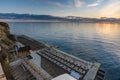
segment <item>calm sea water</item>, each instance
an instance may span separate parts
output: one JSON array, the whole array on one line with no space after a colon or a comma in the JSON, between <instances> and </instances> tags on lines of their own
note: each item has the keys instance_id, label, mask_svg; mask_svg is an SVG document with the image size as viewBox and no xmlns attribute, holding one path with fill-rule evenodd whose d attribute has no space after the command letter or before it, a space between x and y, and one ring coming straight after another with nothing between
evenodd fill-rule
<instances>
[{"instance_id":1,"label":"calm sea water","mask_svg":"<svg viewBox=\"0 0 120 80\"><path fill-rule=\"evenodd\" d=\"M50 44L57 46L59 46L61 50L80 58L93 62L97 61L101 63L101 68L106 71L106 80L120 80L120 24L103 24L85 23L9 23L11 30L12 33L21 35L23 34L31 37L37 40L41 40Z\"/></svg>"}]
</instances>

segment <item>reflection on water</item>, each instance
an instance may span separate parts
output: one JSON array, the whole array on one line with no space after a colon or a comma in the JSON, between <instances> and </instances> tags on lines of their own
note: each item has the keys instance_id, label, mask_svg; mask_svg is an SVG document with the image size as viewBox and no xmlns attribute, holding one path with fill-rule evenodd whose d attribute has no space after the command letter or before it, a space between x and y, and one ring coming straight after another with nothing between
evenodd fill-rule
<instances>
[{"instance_id":1,"label":"reflection on water","mask_svg":"<svg viewBox=\"0 0 120 80\"><path fill-rule=\"evenodd\" d=\"M103 38L103 36L106 37L104 36L109 37L111 38L116 37L115 35L119 35L118 34L120 30L118 29L120 29L118 24L96 24L96 32L97 30L99 35L100 34ZM113 27L114 25L114 29Z\"/></svg>"},{"instance_id":2,"label":"reflection on water","mask_svg":"<svg viewBox=\"0 0 120 80\"><path fill-rule=\"evenodd\" d=\"M15 34L24 34L34 38L38 40L41 40L49 43L60 47L61 50L68 52L68 53L83 59L94 62L97 61L101 63L103 65L100 67L106 71L106 80L120 80L120 44L120 25L118 24L102 24L84 23L9 23L11 27L11 32Z\"/></svg>"}]
</instances>

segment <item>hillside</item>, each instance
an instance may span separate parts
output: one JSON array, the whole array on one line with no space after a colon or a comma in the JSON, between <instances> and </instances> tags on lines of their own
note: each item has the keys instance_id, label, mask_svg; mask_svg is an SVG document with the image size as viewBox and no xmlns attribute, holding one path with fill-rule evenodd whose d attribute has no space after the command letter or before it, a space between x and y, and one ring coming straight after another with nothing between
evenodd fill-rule
<instances>
[{"instance_id":1,"label":"hillside","mask_svg":"<svg viewBox=\"0 0 120 80\"><path fill-rule=\"evenodd\" d=\"M72 22L76 22L91 23L98 23L105 22L116 23L120 23L120 18L109 18L105 17L97 18L92 18L84 17L70 16L63 17L48 15L42 15L28 14L23 14L9 13L0 13L0 20L3 20L4 22L5 19L10 20L14 20L12 21L17 20L24 20L25 23L25 20L29 20L30 21L34 20L39 22L39 20L41 20L46 21L44 20L51 21L63 21Z\"/></svg>"},{"instance_id":2,"label":"hillside","mask_svg":"<svg viewBox=\"0 0 120 80\"><path fill-rule=\"evenodd\" d=\"M48 15L37 15L27 14L23 14L9 13L0 13L0 19L16 19L29 20L65 20L65 18L61 17L54 16Z\"/></svg>"},{"instance_id":3,"label":"hillside","mask_svg":"<svg viewBox=\"0 0 120 80\"><path fill-rule=\"evenodd\" d=\"M13 43L13 41L9 39L10 34L11 35L9 31L9 27L7 23L1 22L0 23L0 46L6 49L9 49Z\"/></svg>"},{"instance_id":4,"label":"hillside","mask_svg":"<svg viewBox=\"0 0 120 80\"><path fill-rule=\"evenodd\" d=\"M13 80L9 69L8 67L9 63L9 57L10 59L9 55L10 57L10 52L14 47L14 45L13 36L11 35L9 29L10 31L9 26L7 23L1 22L0 23L0 62L2 66L4 72L7 78L7 80Z\"/></svg>"}]
</instances>

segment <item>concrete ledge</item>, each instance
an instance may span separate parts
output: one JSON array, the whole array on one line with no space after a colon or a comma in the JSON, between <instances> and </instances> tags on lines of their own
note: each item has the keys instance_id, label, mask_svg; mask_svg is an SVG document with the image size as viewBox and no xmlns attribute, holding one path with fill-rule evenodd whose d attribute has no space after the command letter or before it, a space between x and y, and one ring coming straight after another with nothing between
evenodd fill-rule
<instances>
[{"instance_id":1,"label":"concrete ledge","mask_svg":"<svg viewBox=\"0 0 120 80\"><path fill-rule=\"evenodd\" d=\"M91 66L91 70L90 68L89 70L85 76L83 80L94 80L96 76L98 70L100 66L100 63L94 63L92 67Z\"/></svg>"}]
</instances>

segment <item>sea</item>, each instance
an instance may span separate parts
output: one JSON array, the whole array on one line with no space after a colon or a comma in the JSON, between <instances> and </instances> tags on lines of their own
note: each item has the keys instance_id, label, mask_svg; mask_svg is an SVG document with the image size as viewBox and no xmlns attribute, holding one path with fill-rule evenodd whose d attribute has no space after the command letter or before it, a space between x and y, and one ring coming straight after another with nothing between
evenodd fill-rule
<instances>
[{"instance_id":1,"label":"sea","mask_svg":"<svg viewBox=\"0 0 120 80\"><path fill-rule=\"evenodd\" d=\"M61 50L77 57L85 60L91 62L97 62L101 63L101 69L105 71L105 80L120 80L120 24L100 23L79 23L61 22L9 22L10 30L12 34L21 35L26 35L35 39L39 41L42 41L47 43L51 45L58 46L60 50Z\"/></svg>"}]
</instances>

